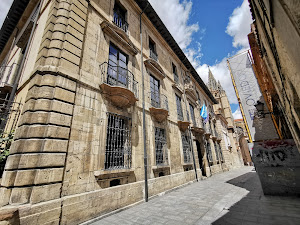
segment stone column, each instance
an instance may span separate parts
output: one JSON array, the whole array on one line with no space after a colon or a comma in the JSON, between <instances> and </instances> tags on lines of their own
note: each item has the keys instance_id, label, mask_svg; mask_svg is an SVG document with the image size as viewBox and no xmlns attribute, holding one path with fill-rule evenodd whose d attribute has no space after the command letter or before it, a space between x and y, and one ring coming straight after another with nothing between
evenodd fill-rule
<instances>
[{"instance_id":1,"label":"stone column","mask_svg":"<svg viewBox=\"0 0 300 225\"><path fill-rule=\"evenodd\" d=\"M68 144L76 92L76 81L79 76L80 65L86 22L88 2L85 0L54 0L50 4L48 19L45 28L35 68L28 84L28 91L24 106L11 148L10 155L7 161L1 185L0 200L0 205L34 203L60 198L66 157L68 149Z\"/></svg>"}]
</instances>

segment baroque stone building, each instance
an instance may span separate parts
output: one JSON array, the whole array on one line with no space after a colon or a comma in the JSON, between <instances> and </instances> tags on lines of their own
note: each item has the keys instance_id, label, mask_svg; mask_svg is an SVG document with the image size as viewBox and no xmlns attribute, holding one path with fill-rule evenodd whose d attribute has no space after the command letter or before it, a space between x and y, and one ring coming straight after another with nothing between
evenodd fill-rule
<instances>
[{"instance_id":1,"label":"baroque stone building","mask_svg":"<svg viewBox=\"0 0 300 225\"><path fill-rule=\"evenodd\" d=\"M239 146L239 143L237 130L231 110L229 101L225 91L222 87L219 81L217 82L210 69L209 68L208 81L208 87L218 102L219 103L214 105L214 111L220 122L219 125L221 131L222 139L222 147L223 151L227 153L227 158L230 163L231 161L232 167L239 167L242 163L242 159L241 150Z\"/></svg>"},{"instance_id":2,"label":"baroque stone building","mask_svg":"<svg viewBox=\"0 0 300 225\"><path fill-rule=\"evenodd\" d=\"M4 71L1 78L10 88L8 93L14 101L22 104L22 110L1 183L0 196L1 212L13 211L11 220L18 220L23 224L76 224L144 199L145 191L149 189L149 197L199 178L240 166L238 148L229 103L221 97L219 103L203 82L147 0L90 0L15 0L1 30L0 37L0 64L6 68L12 68L16 63L17 69ZM209 119L206 124L200 115L200 110L204 103L209 109ZM0 126L11 126L9 121ZM146 173L148 185L144 184ZM220 110L214 114L214 109Z\"/></svg>"}]
</instances>

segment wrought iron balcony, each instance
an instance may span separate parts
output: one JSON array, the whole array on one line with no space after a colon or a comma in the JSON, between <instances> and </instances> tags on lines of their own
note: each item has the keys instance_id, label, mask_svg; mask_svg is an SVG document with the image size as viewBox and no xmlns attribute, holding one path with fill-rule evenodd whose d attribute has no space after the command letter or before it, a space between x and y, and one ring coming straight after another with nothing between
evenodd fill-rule
<instances>
[{"instance_id":1,"label":"wrought iron balcony","mask_svg":"<svg viewBox=\"0 0 300 225\"><path fill-rule=\"evenodd\" d=\"M100 65L101 81L100 87L102 91L112 102L114 104L119 107L128 107L133 105L138 99L139 92L138 87L138 82L134 79L134 75L126 68L111 65L105 62Z\"/></svg>"},{"instance_id":2,"label":"wrought iron balcony","mask_svg":"<svg viewBox=\"0 0 300 225\"><path fill-rule=\"evenodd\" d=\"M120 15L120 13L116 11L114 11L114 14L113 23L123 30L127 33L129 24L126 21L124 17L125 16Z\"/></svg>"},{"instance_id":3,"label":"wrought iron balcony","mask_svg":"<svg viewBox=\"0 0 300 225\"><path fill-rule=\"evenodd\" d=\"M167 118L169 110L168 101L167 97L165 95L155 92L149 92L149 95L150 103L152 107L149 108L151 114L158 122L162 122L163 121Z\"/></svg>"},{"instance_id":4,"label":"wrought iron balcony","mask_svg":"<svg viewBox=\"0 0 300 225\"><path fill-rule=\"evenodd\" d=\"M150 49L150 58L155 59L153 60L158 61L158 56L156 52Z\"/></svg>"}]
</instances>

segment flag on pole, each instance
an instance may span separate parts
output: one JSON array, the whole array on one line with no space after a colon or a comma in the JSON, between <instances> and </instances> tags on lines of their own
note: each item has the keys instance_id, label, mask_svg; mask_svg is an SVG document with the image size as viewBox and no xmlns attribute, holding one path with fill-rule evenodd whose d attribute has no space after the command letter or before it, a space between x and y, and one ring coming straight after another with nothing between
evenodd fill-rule
<instances>
[{"instance_id":1,"label":"flag on pole","mask_svg":"<svg viewBox=\"0 0 300 225\"><path fill-rule=\"evenodd\" d=\"M204 103L203 105L200 112L200 115L204 120L206 124L206 120L208 117L207 108Z\"/></svg>"}]
</instances>

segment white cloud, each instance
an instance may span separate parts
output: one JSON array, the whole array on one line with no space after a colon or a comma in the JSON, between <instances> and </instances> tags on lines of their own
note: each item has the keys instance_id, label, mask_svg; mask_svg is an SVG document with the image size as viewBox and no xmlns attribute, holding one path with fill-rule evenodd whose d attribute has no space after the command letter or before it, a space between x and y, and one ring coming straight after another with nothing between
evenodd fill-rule
<instances>
[{"instance_id":1,"label":"white cloud","mask_svg":"<svg viewBox=\"0 0 300 225\"><path fill-rule=\"evenodd\" d=\"M234 119L242 119L242 115L240 109L238 108L233 114Z\"/></svg>"},{"instance_id":2,"label":"white cloud","mask_svg":"<svg viewBox=\"0 0 300 225\"><path fill-rule=\"evenodd\" d=\"M185 0L181 3L177 0L163 0L165 1L157 0L148 0L166 26L167 28L183 51L190 56L197 57L201 57L200 50L201 52L201 46L197 49L187 49L191 42L193 34L199 31L199 27L197 23L188 24L191 12L192 6L192 1ZM201 29L199 33L205 33L205 29Z\"/></svg>"},{"instance_id":3,"label":"white cloud","mask_svg":"<svg viewBox=\"0 0 300 225\"><path fill-rule=\"evenodd\" d=\"M249 48L249 46L247 36L250 32L250 25L252 22L248 0L244 0L241 6L236 8L233 12L229 19L229 22L226 29L226 33L233 37L233 46L236 47Z\"/></svg>"},{"instance_id":4,"label":"white cloud","mask_svg":"<svg viewBox=\"0 0 300 225\"><path fill-rule=\"evenodd\" d=\"M201 49L201 40L207 30L203 29L199 29L198 23L188 24L192 6L192 2L185 0L181 3L177 0L149 0L151 4L162 20L174 38L185 53L187 57L194 67L204 82L207 83L208 79L208 64L201 64L200 60L203 55ZM244 0L241 6L237 7L233 12L229 18L229 21L225 32L233 37L232 45L237 49L234 52L230 53L219 62L216 62L214 65L210 66L212 72L217 80L219 80L227 94L230 104L236 104L238 103L232 83L230 74L227 65L226 59L233 55L241 52L249 48L247 35L250 31L250 25L252 21L248 4L248 0ZM197 49L189 48L189 45L192 41L192 35L197 32L198 35L197 40Z\"/></svg>"},{"instance_id":5,"label":"white cloud","mask_svg":"<svg viewBox=\"0 0 300 225\"><path fill-rule=\"evenodd\" d=\"M0 3L0 7L1 11L0 16L0 27L2 27L2 25L5 19L10 8L13 1L14 0L1 0Z\"/></svg>"}]
</instances>

